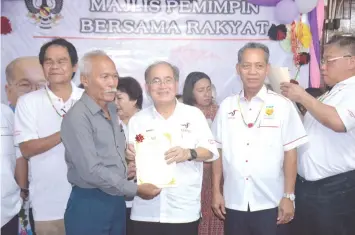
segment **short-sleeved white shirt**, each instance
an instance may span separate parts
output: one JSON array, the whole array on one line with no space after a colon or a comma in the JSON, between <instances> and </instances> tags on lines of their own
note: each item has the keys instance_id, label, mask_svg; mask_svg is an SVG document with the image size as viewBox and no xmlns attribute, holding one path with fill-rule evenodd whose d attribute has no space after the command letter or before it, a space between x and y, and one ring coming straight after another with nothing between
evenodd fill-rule
<instances>
[{"instance_id":1,"label":"short-sleeved white shirt","mask_svg":"<svg viewBox=\"0 0 355 235\"><path fill-rule=\"evenodd\" d=\"M46 221L63 219L66 206L71 190L71 186L67 179L67 166L64 157L64 145L61 143L48 151L35 156L31 157L29 163L29 187L34 218L35 221ZM43 138L51 135L59 131L63 117L59 115L65 114L75 103L81 96L84 90L77 87L72 82L72 93L69 99L65 102L54 94L48 87L32 92L20 97L17 103L15 114L15 144L18 145L23 142L35 139Z\"/></svg>"},{"instance_id":2,"label":"short-sleeved white shirt","mask_svg":"<svg viewBox=\"0 0 355 235\"><path fill-rule=\"evenodd\" d=\"M323 103L335 107L337 112L346 128L346 132L338 133L326 127L316 120L311 114L307 112L304 118L304 125L309 137L309 143L301 147L299 152L298 171L301 176L308 180L313 181L318 180L349 171L355 170L355 77L351 77L335 85L330 91L319 98Z\"/></svg>"},{"instance_id":3,"label":"short-sleeved white shirt","mask_svg":"<svg viewBox=\"0 0 355 235\"><path fill-rule=\"evenodd\" d=\"M283 170L284 152L295 148L307 142L307 137L299 116L292 102L284 97L273 92L263 87L255 97L249 102L245 99L243 91L238 94L226 98L221 104L218 112L212 126L212 130L218 143L218 148L222 148L222 156L224 185L223 189L226 207L230 209L242 211L247 211L249 206L251 211L256 211L273 208L277 207L284 193L284 174ZM246 126L250 123L254 123L254 127L250 128ZM243 114L245 123L244 124L242 116Z\"/></svg>"},{"instance_id":4,"label":"short-sleeved white shirt","mask_svg":"<svg viewBox=\"0 0 355 235\"><path fill-rule=\"evenodd\" d=\"M164 188L158 196L151 200L144 200L139 197L134 198L131 214L131 219L138 221L169 223L187 223L195 221L200 218L201 201L201 193L203 170L203 162L193 161L186 161L181 163L176 164L175 174L178 186L173 188ZM164 119L156 110L153 105L144 109L133 116L130 120L128 126L128 138L130 143L134 143L136 135L154 132L164 132L168 131L172 137L173 146L180 146L186 149L194 149L200 147L206 148L213 153L213 160L218 159L218 151L212 134L205 117L201 111L195 107L186 105L176 101L176 107L173 114L168 119Z\"/></svg>"},{"instance_id":5,"label":"short-sleeved white shirt","mask_svg":"<svg viewBox=\"0 0 355 235\"><path fill-rule=\"evenodd\" d=\"M8 223L15 215L19 213L22 204L22 200L20 196L20 188L17 184L15 180L15 176L16 158L14 142L13 137L13 133L14 115L12 110L7 106L1 103L1 145L0 149L1 167L1 227Z\"/></svg>"}]
</instances>

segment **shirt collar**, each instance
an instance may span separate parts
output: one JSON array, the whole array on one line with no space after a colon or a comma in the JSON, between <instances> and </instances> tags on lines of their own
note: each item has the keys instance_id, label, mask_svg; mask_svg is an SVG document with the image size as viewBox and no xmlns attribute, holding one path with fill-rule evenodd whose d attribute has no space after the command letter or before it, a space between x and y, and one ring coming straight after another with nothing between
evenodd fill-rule
<instances>
[{"instance_id":1,"label":"shirt collar","mask_svg":"<svg viewBox=\"0 0 355 235\"><path fill-rule=\"evenodd\" d=\"M176 99L175 98L176 105L172 115L168 118L170 118L176 115L183 104L181 103ZM153 105L152 112L153 117L156 118L160 118L164 119L161 115L156 109L155 105Z\"/></svg>"},{"instance_id":2,"label":"shirt collar","mask_svg":"<svg viewBox=\"0 0 355 235\"><path fill-rule=\"evenodd\" d=\"M72 91L71 95L69 99L70 100L76 100L80 99L82 93L80 88L79 88L72 82L71 81ZM45 87L51 100L63 100L57 96L49 89L48 85L45 86L47 87Z\"/></svg>"},{"instance_id":3,"label":"shirt collar","mask_svg":"<svg viewBox=\"0 0 355 235\"><path fill-rule=\"evenodd\" d=\"M263 86L256 95L255 97L256 97L262 100L263 101L265 101L267 96L268 90L264 84ZM246 100L245 96L244 95L244 89L242 89L239 95L240 99L244 101Z\"/></svg>"},{"instance_id":4,"label":"shirt collar","mask_svg":"<svg viewBox=\"0 0 355 235\"><path fill-rule=\"evenodd\" d=\"M355 84L355 76L353 76L349 78L342 81L335 85L337 86L338 84L341 85Z\"/></svg>"},{"instance_id":5,"label":"shirt collar","mask_svg":"<svg viewBox=\"0 0 355 235\"><path fill-rule=\"evenodd\" d=\"M101 111L102 109L94 100L94 99L89 96L85 91L82 95L80 100L83 102L93 115L94 115ZM117 109L117 108L114 102L110 102L109 104L108 102L108 109L110 114L112 118L114 118L112 115L116 113Z\"/></svg>"}]
</instances>

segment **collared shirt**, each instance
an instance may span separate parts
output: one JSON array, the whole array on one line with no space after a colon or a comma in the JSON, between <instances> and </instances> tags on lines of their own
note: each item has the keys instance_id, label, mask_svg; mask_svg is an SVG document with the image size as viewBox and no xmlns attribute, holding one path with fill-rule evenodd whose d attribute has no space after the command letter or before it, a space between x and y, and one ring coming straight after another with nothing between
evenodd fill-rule
<instances>
[{"instance_id":1,"label":"collared shirt","mask_svg":"<svg viewBox=\"0 0 355 235\"><path fill-rule=\"evenodd\" d=\"M323 125L319 122L308 112L306 114L304 118L304 125L310 140L308 144L301 147L299 153L298 170L300 175L306 179L312 181L318 180L349 171L355 170L355 77L351 77L335 85L330 91L319 98L323 103L334 107L346 128L346 132L338 133Z\"/></svg>"},{"instance_id":2,"label":"collared shirt","mask_svg":"<svg viewBox=\"0 0 355 235\"><path fill-rule=\"evenodd\" d=\"M277 207L284 193L284 175L283 170L284 152L291 150L307 142L306 133L298 114L292 102L280 95L263 87L256 96L252 98L250 102L245 99L243 91L240 94L228 97L222 103L212 126L212 129L219 146L222 150L222 154L224 185L223 189L226 208L242 211L247 211L249 206L251 211L256 211L273 208ZM248 124L253 124L252 128L247 127Z\"/></svg>"},{"instance_id":3,"label":"collared shirt","mask_svg":"<svg viewBox=\"0 0 355 235\"><path fill-rule=\"evenodd\" d=\"M131 220L167 223L186 223L195 221L200 218L201 196L201 192L203 169L203 162L193 161L187 161L176 164L175 175L177 183L177 187L167 188L163 188L160 195L151 200L144 200L139 197L134 198L131 216ZM168 132L171 136L173 146L179 146L186 149L194 149L200 147L207 149L214 154L212 160L218 159L218 153L213 136L206 120L202 112L195 107L189 106L176 101L176 106L172 115L167 119L163 118L157 111L153 105L135 114L130 120L128 126L129 143L134 143L136 135L141 134L163 133Z\"/></svg>"},{"instance_id":4,"label":"collared shirt","mask_svg":"<svg viewBox=\"0 0 355 235\"><path fill-rule=\"evenodd\" d=\"M67 114L64 119L62 124L61 131L62 140L65 147L65 157L68 167L68 179L70 183L82 188L97 188L110 195L129 196L133 197L137 191L137 185L127 180L127 167L125 157L125 151L126 143L124 134L117 121L116 105L112 102L108 104L110 119L106 119L101 108L91 97L84 93L82 97L76 104Z\"/></svg>"},{"instance_id":5,"label":"collared shirt","mask_svg":"<svg viewBox=\"0 0 355 235\"><path fill-rule=\"evenodd\" d=\"M8 223L15 215L19 213L22 204L22 200L20 196L20 188L17 184L15 180L15 175L16 157L14 144L13 137L13 131L14 115L12 111L7 105L1 104L1 146L0 150L1 166L1 227Z\"/></svg>"},{"instance_id":6,"label":"collared shirt","mask_svg":"<svg viewBox=\"0 0 355 235\"><path fill-rule=\"evenodd\" d=\"M31 198L31 204L35 221L45 221L61 219L64 217L64 213L71 190L71 186L67 180L67 167L64 158L64 145L61 143L46 152L37 155L30 158L29 165L29 187ZM83 90L77 87L72 82L72 93L69 99L65 102L57 96L47 87L38 90L24 95L20 97L17 103L15 114L15 144L17 145L30 140L44 138L60 131L60 126L63 118L62 117L74 104L82 96ZM21 152L17 151L17 155L21 156Z\"/></svg>"}]
</instances>

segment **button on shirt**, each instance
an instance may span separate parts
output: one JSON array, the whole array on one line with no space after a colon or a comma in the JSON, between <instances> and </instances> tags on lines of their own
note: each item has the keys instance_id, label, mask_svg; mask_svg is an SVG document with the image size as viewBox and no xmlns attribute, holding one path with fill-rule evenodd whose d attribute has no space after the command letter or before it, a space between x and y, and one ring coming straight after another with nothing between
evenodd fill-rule
<instances>
[{"instance_id":1,"label":"button on shirt","mask_svg":"<svg viewBox=\"0 0 355 235\"><path fill-rule=\"evenodd\" d=\"M313 181L354 170L355 170L355 77L352 77L335 85L330 91L319 98L323 103L335 107L338 114L346 128L346 132L338 133L323 125L319 122L309 113L306 114L304 118L304 125L309 137L309 143L301 147L299 152L298 171L301 176L308 180Z\"/></svg>"},{"instance_id":2,"label":"button on shirt","mask_svg":"<svg viewBox=\"0 0 355 235\"><path fill-rule=\"evenodd\" d=\"M278 206L284 192L284 175L283 170L284 152L295 148L307 142L306 133L298 114L292 102L285 98L263 87L255 97L249 102L245 99L243 91L240 94L228 97L222 102L213 124L212 129L216 139L218 147L222 149L222 154L224 185L223 189L226 208L242 211L247 211L249 206L251 211L256 211L274 208ZM246 126L250 123L254 124L251 129Z\"/></svg>"},{"instance_id":3,"label":"button on shirt","mask_svg":"<svg viewBox=\"0 0 355 235\"><path fill-rule=\"evenodd\" d=\"M90 97L85 92L82 97L64 118L61 129L62 140L65 147L65 157L68 167L68 178L69 182L81 188L97 188L108 194L116 196L135 196L137 191L137 185L127 180L127 167L125 157L125 150L126 142L124 134L117 121L116 107L113 102L109 103L108 107L111 120L105 118L104 114L100 106Z\"/></svg>"},{"instance_id":4,"label":"button on shirt","mask_svg":"<svg viewBox=\"0 0 355 235\"><path fill-rule=\"evenodd\" d=\"M17 184L15 180L15 176L16 157L14 144L13 137L13 131L14 115L12 110L7 106L1 103L1 146L0 150L1 166L1 227L8 223L15 215L19 213L22 204L22 200L20 197L20 188Z\"/></svg>"},{"instance_id":5,"label":"button on shirt","mask_svg":"<svg viewBox=\"0 0 355 235\"><path fill-rule=\"evenodd\" d=\"M67 181L67 168L64 157L64 145L61 143L46 152L31 157L29 163L29 187L31 198L31 204L35 221L46 221L63 219L65 210L71 189L71 185ZM48 87L26 94L20 97L17 103L15 114L15 144L18 145L23 142L36 139L47 137L59 131L62 120L62 116L67 112L82 95L83 90L77 87L72 82L72 93L69 99L65 102L54 94ZM19 156L21 151L18 151Z\"/></svg>"},{"instance_id":6,"label":"button on shirt","mask_svg":"<svg viewBox=\"0 0 355 235\"><path fill-rule=\"evenodd\" d=\"M196 221L200 218L201 196L201 191L203 171L203 162L193 161L186 161L181 163L176 163L175 174L177 187L167 188L163 188L160 195L151 200L144 200L139 197L134 198L131 216L131 220L152 222L171 223L187 223ZM187 149L194 149L200 147L206 148L213 153L213 160L218 158L218 153L213 136L206 120L202 112L197 108L183 104L177 101L175 109L172 115L167 119L163 118L156 110L153 105L139 112L132 117L129 122L128 127L129 142L134 143L136 135L143 134L141 135L156 133L164 133L168 131L172 138L172 145L181 147Z\"/></svg>"}]
</instances>

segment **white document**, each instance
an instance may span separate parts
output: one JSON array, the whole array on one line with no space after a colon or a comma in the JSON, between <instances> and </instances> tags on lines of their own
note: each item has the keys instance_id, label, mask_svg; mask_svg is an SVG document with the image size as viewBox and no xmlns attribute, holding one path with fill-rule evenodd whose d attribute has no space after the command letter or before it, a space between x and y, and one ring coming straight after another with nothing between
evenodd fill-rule
<instances>
[{"instance_id":1,"label":"white document","mask_svg":"<svg viewBox=\"0 0 355 235\"><path fill-rule=\"evenodd\" d=\"M289 69L286 67L270 67L270 68L268 76L270 84L273 90L274 91L279 94L281 94L280 84L283 82L290 82L290 76Z\"/></svg>"},{"instance_id":2,"label":"white document","mask_svg":"<svg viewBox=\"0 0 355 235\"><path fill-rule=\"evenodd\" d=\"M174 172L175 172L176 163L167 164L165 158L165 152L170 149L172 145L171 135L168 133L163 133L159 134L155 134L148 136L144 136L136 137L135 147L136 153L136 159L137 181L138 185L145 183L150 183L155 185L160 188L171 187L177 186Z\"/></svg>"}]
</instances>

